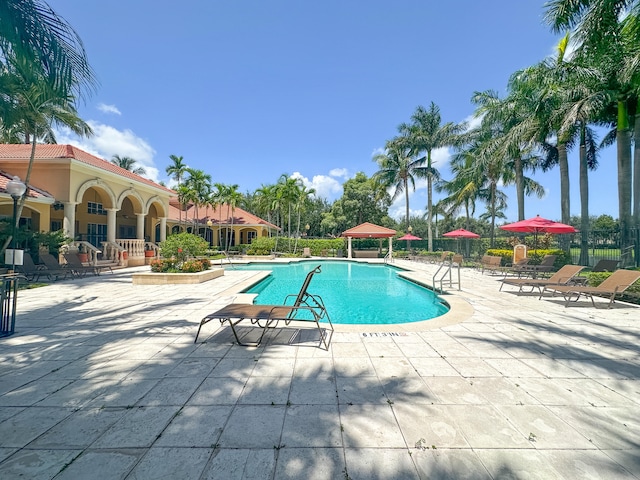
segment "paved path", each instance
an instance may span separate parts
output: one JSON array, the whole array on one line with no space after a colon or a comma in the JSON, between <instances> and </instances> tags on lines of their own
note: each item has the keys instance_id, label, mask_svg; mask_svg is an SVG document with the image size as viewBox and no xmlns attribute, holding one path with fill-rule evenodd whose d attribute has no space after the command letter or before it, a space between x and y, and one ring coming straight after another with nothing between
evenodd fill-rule
<instances>
[{"instance_id":1,"label":"paved path","mask_svg":"<svg viewBox=\"0 0 640 480\"><path fill-rule=\"evenodd\" d=\"M428 328L422 325L389 328L387 333L367 327L337 329L328 352L316 347L314 331L291 338L292 330L276 329L258 349L234 346L229 329L207 324L198 345L192 342L200 318L232 299L232 288L253 272L228 271L224 277L199 285L133 286L130 269L84 279L65 281L19 293L16 335L0 340L0 479L315 479L595 479L638 478L640 470L640 308L617 303L611 310L594 309L588 301L565 309L560 301L498 291L498 278L464 268L461 291L446 296L455 304L463 300L473 307L465 320ZM398 262L414 268L428 280L434 266Z\"/></svg>"}]
</instances>

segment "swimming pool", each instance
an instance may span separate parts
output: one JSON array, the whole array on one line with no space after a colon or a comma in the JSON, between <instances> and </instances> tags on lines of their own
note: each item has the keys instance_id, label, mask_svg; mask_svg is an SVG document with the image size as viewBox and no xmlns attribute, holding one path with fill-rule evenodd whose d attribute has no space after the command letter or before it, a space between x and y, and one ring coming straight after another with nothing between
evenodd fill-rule
<instances>
[{"instance_id":1,"label":"swimming pool","mask_svg":"<svg viewBox=\"0 0 640 480\"><path fill-rule=\"evenodd\" d=\"M288 294L297 294L307 273L317 265L322 265L322 272L313 277L308 292L322 297L333 323L344 324L389 324L413 322L435 318L447 312L449 308L432 291L398 276L399 269L384 264L370 264L347 261L324 261L312 260L285 264L263 263L252 263L245 265L236 265L237 270L269 270L273 274L244 292L257 294L254 304L281 304Z\"/></svg>"}]
</instances>

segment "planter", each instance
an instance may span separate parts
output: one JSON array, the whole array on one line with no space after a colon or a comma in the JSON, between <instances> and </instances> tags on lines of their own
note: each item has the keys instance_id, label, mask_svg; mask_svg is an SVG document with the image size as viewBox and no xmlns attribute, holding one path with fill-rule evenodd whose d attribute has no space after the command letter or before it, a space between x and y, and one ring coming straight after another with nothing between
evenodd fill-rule
<instances>
[{"instance_id":1,"label":"planter","mask_svg":"<svg viewBox=\"0 0 640 480\"><path fill-rule=\"evenodd\" d=\"M178 284L195 284L204 282L224 275L224 270L220 268L193 273L158 273L154 272L136 273L132 274L132 281L134 285L155 285Z\"/></svg>"},{"instance_id":2,"label":"planter","mask_svg":"<svg viewBox=\"0 0 640 480\"><path fill-rule=\"evenodd\" d=\"M155 257L155 252L152 250L146 250L145 253L145 257Z\"/></svg>"},{"instance_id":3,"label":"planter","mask_svg":"<svg viewBox=\"0 0 640 480\"><path fill-rule=\"evenodd\" d=\"M78 253L77 256L82 263L88 263L89 259L89 257L88 253Z\"/></svg>"}]
</instances>

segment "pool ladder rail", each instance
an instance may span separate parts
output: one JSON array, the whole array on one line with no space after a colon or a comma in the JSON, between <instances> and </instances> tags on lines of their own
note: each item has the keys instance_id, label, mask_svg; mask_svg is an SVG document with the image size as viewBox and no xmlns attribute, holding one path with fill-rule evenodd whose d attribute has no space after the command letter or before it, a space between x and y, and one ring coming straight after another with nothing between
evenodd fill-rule
<instances>
[{"instance_id":1,"label":"pool ladder rail","mask_svg":"<svg viewBox=\"0 0 640 480\"><path fill-rule=\"evenodd\" d=\"M433 277L432 282L432 286L434 291L442 293L444 292L444 285L447 284L450 288L457 284L458 290L461 290L460 271L463 259L462 255L458 254L449 259L447 259L442 262ZM457 281L454 281L453 270L457 270ZM439 289L437 286L439 283Z\"/></svg>"}]
</instances>

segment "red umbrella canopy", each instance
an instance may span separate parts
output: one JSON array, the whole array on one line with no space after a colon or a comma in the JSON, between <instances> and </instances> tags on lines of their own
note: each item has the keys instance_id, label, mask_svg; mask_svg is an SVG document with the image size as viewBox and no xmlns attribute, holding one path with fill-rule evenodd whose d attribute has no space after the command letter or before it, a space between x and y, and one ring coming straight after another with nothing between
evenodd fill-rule
<instances>
[{"instance_id":1,"label":"red umbrella canopy","mask_svg":"<svg viewBox=\"0 0 640 480\"><path fill-rule=\"evenodd\" d=\"M410 241L417 240L422 240L422 238L409 233L401 237L396 240L406 240Z\"/></svg>"},{"instance_id":2,"label":"red umbrella canopy","mask_svg":"<svg viewBox=\"0 0 640 480\"><path fill-rule=\"evenodd\" d=\"M444 234L442 235L446 237L465 238L478 238L481 236L477 234L469 231L465 229L458 229Z\"/></svg>"},{"instance_id":3,"label":"red umbrella canopy","mask_svg":"<svg viewBox=\"0 0 640 480\"><path fill-rule=\"evenodd\" d=\"M536 217L501 226L500 228L508 231L530 233L550 233L557 234L576 233L577 231L573 226L546 219L537 215Z\"/></svg>"}]
</instances>

